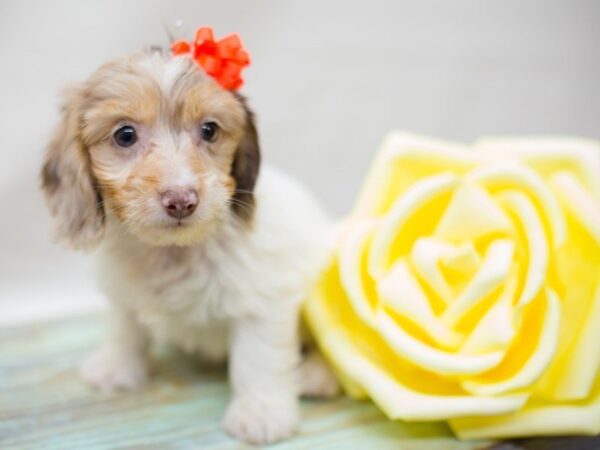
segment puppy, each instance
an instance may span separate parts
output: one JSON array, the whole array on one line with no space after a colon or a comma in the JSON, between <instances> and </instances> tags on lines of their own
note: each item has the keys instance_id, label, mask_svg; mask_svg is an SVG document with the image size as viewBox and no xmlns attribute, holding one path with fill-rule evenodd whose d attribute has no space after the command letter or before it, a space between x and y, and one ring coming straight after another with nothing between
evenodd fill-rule
<instances>
[{"instance_id":1,"label":"puppy","mask_svg":"<svg viewBox=\"0 0 600 450\"><path fill-rule=\"evenodd\" d=\"M159 338L214 363L228 361L232 396L223 421L224 430L242 440L259 444L277 441L293 434L299 422L298 395L328 396L337 393L337 382L318 354L312 352L301 364L298 333L299 307L320 267L331 226L319 206L306 191L283 174L263 165L259 179L260 151L254 119L243 97L220 87L189 58L143 53L105 64L85 82L67 92L62 121L48 149L42 172L42 186L53 219L56 239L75 249L97 249L99 280L111 303L110 332L104 344L82 366L83 379L103 390L139 388L148 379L148 352L151 341Z\"/></svg>"}]
</instances>

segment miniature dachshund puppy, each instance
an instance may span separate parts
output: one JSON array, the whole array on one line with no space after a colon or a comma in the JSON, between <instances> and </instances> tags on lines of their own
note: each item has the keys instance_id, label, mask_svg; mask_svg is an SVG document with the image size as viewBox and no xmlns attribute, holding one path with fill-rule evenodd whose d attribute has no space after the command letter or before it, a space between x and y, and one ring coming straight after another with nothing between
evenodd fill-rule
<instances>
[{"instance_id":1,"label":"miniature dachshund puppy","mask_svg":"<svg viewBox=\"0 0 600 450\"><path fill-rule=\"evenodd\" d=\"M149 51L113 61L99 68L88 80L68 90L62 111L62 119L49 146L42 171L42 186L53 221L55 238L75 249L96 250L99 283L110 301L110 330L103 345L81 366L84 380L103 390L140 388L149 377L148 358L150 342L159 339L213 363L227 362L232 395L223 420L223 430L244 441L263 445L292 436L299 423L298 395L331 396L338 392L338 383L316 350L300 356L299 317L300 306L324 261L324 250L332 228L330 222L310 193L287 176L261 163L258 137L252 113L242 95L222 88L188 57L168 57Z\"/></svg>"}]
</instances>

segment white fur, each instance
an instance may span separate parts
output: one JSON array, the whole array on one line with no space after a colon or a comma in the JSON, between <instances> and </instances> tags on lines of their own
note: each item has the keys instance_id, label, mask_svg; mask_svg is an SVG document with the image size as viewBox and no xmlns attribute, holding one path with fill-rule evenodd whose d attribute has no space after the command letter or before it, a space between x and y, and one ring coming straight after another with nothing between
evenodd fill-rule
<instances>
[{"instance_id":1,"label":"white fur","mask_svg":"<svg viewBox=\"0 0 600 450\"><path fill-rule=\"evenodd\" d=\"M297 398L300 388L297 378L299 359L298 325L299 307L320 267L331 231L330 224L320 208L308 193L288 177L263 164L255 192L256 204L254 222L249 228L232 214L228 215L201 244L189 247L159 247L145 244L126 232L115 219L108 217L106 235L99 253L99 278L113 305L110 336L98 352L83 366L82 373L87 380L103 389L140 387L147 378L146 354L150 338L158 338L215 362L225 361L229 354L229 370L233 396L223 422L224 429L237 437L252 443L268 443L287 437L293 433L299 423ZM313 377L315 384L324 384L327 392L335 391L338 386L325 368L326 373ZM323 388L305 384L301 389L314 393Z\"/></svg>"}]
</instances>

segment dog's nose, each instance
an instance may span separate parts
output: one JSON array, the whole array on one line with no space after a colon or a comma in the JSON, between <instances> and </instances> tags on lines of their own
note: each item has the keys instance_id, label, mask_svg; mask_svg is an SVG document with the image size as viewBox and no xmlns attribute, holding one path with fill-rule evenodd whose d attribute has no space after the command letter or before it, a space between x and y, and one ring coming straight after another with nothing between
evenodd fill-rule
<instances>
[{"instance_id":1,"label":"dog's nose","mask_svg":"<svg viewBox=\"0 0 600 450\"><path fill-rule=\"evenodd\" d=\"M161 201L164 208L168 215L179 220L189 217L196 209L198 202L198 196L196 190L190 189L185 190L166 190L161 196Z\"/></svg>"}]
</instances>

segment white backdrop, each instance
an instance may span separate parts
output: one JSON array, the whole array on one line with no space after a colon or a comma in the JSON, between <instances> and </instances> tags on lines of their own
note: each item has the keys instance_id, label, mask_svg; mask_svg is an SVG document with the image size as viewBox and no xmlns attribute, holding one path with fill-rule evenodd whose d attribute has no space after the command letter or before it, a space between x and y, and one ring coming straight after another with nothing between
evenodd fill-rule
<instances>
[{"instance_id":1,"label":"white backdrop","mask_svg":"<svg viewBox=\"0 0 600 450\"><path fill-rule=\"evenodd\" d=\"M219 36L238 31L251 53L253 64L246 72L244 91L257 113L265 158L298 176L338 215L349 210L367 166L385 132L395 127L452 139L471 140L483 134L520 133L572 134L600 138L600 2L593 0L532 0L316 1L152 1L142 0L0 1L0 323L90 309L101 301L88 275L88 258L55 247L48 240L48 218L38 191L38 173L42 152L55 122L60 87L82 79L107 59L153 44L166 44L163 23L183 18L190 35L197 25L211 24Z\"/></svg>"}]
</instances>

